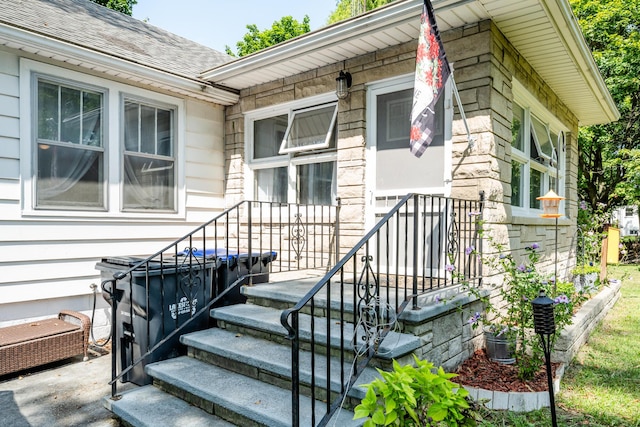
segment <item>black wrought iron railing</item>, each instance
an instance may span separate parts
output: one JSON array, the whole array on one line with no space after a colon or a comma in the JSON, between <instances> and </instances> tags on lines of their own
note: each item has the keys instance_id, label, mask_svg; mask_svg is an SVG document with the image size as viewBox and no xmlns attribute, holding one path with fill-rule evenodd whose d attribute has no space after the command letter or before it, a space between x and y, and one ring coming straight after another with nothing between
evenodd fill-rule
<instances>
[{"instance_id":1,"label":"black wrought iron railing","mask_svg":"<svg viewBox=\"0 0 640 427\"><path fill-rule=\"evenodd\" d=\"M395 319L407 307L419 309L419 296L433 291L450 288L463 282L479 285L482 275L481 261L476 253L482 251L478 217L482 214L483 200L459 200L436 196L409 194L397 203L293 308L283 311L280 322L287 330L291 343L292 365L292 426L299 426L301 388L312 395L312 425L326 425L339 407L360 374L375 355L379 345L394 326ZM305 361L305 369L311 369L311 374L303 374L300 359L300 351L303 346L310 352L311 362ZM330 363L329 359L332 355L340 359L340 363ZM301 323L311 331L301 333ZM317 408L316 402L322 401L324 408ZM318 329L324 329L324 334L316 333ZM336 350L335 341L340 343Z\"/></svg>"},{"instance_id":2,"label":"black wrought iron railing","mask_svg":"<svg viewBox=\"0 0 640 427\"><path fill-rule=\"evenodd\" d=\"M267 281L270 273L315 269L325 272L336 262L339 243L339 200L337 206L324 206L245 201L236 205L155 253L147 257L119 257L105 258L97 266L103 272L102 290L112 306L112 396L116 397L118 380L133 382L140 385L151 382L144 372L144 364L172 356L179 347L179 336L183 333L209 327L209 309L215 306L244 302L239 290L240 285Z\"/></svg>"}]
</instances>

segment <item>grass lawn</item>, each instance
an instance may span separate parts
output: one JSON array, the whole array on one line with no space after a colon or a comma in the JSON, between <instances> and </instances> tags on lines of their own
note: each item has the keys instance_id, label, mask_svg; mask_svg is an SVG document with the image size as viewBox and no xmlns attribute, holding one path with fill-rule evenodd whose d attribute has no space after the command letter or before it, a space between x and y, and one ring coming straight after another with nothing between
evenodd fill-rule
<instances>
[{"instance_id":1,"label":"grass lawn","mask_svg":"<svg viewBox=\"0 0 640 427\"><path fill-rule=\"evenodd\" d=\"M583 426L608 427L613 426L640 427L640 268L636 266L608 266L608 277L622 280L622 296L600 325L596 329L572 362L561 382L561 391L556 397L558 426ZM484 414L486 420L479 425L486 427L509 426L519 427L552 425L549 408L524 414L517 414L504 411L488 411Z\"/></svg>"}]
</instances>

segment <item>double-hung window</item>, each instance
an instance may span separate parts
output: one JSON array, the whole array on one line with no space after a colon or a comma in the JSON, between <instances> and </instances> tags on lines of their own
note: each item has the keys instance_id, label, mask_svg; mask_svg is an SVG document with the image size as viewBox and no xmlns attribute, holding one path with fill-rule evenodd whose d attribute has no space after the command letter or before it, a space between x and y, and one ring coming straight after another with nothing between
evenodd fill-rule
<instances>
[{"instance_id":1,"label":"double-hung window","mask_svg":"<svg viewBox=\"0 0 640 427\"><path fill-rule=\"evenodd\" d=\"M106 204L105 191L105 150L103 137L104 109L104 92L91 88L56 81L52 79L38 78L36 82L36 107L35 111L36 123L34 131L36 135L35 156L36 181L35 192L35 207L49 209L104 209Z\"/></svg>"},{"instance_id":2,"label":"double-hung window","mask_svg":"<svg viewBox=\"0 0 640 427\"><path fill-rule=\"evenodd\" d=\"M334 204L336 196L336 177L337 103L329 101L311 105L302 105L298 103L280 106L267 111L248 113L246 122L249 138L248 151L249 165L253 179L249 183L249 191L257 201L326 205Z\"/></svg>"},{"instance_id":3,"label":"double-hung window","mask_svg":"<svg viewBox=\"0 0 640 427\"><path fill-rule=\"evenodd\" d=\"M531 97L524 96L520 99L516 96L513 106L511 153L511 188L512 192L511 203L515 214L527 214L534 210L541 210L541 204L537 198L546 194L549 190L553 190L559 195L564 196L564 163L565 133L558 121L534 102Z\"/></svg>"},{"instance_id":4,"label":"double-hung window","mask_svg":"<svg viewBox=\"0 0 640 427\"><path fill-rule=\"evenodd\" d=\"M24 134L25 144L22 145L21 162L25 199L23 212L27 215L75 215L103 217L107 214L114 217L155 215L174 216L184 214L184 200L179 197L184 168L178 165L179 141L178 124L184 122L184 102L179 99L128 85L26 59L21 59L21 102L28 103L24 109L32 112L32 119Z\"/></svg>"},{"instance_id":5,"label":"double-hung window","mask_svg":"<svg viewBox=\"0 0 640 427\"><path fill-rule=\"evenodd\" d=\"M175 181L174 136L174 111L167 108L161 108L152 104L125 98L124 103L124 118L123 123L124 143L123 166L124 171L123 190L123 209L128 210L151 209L172 211L175 207Z\"/></svg>"}]
</instances>

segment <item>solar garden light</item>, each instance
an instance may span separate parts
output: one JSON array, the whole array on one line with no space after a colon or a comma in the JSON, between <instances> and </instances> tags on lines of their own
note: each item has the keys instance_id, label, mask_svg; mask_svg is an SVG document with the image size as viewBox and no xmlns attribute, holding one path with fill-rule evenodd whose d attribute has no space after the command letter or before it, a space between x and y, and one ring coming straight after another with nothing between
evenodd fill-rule
<instances>
[{"instance_id":1,"label":"solar garden light","mask_svg":"<svg viewBox=\"0 0 640 427\"><path fill-rule=\"evenodd\" d=\"M552 427L557 427L553 382L553 377L551 367L550 353L551 349L551 338L555 333L554 308L554 301L547 296L543 290L540 290L539 296L532 301L535 331L539 336L543 347L545 358L548 383L548 388L552 422Z\"/></svg>"}]
</instances>

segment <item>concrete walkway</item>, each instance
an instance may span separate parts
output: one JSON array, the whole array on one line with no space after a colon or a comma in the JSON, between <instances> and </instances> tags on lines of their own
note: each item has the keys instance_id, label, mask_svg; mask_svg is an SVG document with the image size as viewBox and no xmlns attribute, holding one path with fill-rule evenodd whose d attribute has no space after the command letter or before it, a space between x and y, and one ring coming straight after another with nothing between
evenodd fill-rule
<instances>
[{"instance_id":1,"label":"concrete walkway","mask_svg":"<svg viewBox=\"0 0 640 427\"><path fill-rule=\"evenodd\" d=\"M102 405L102 399L110 394L112 388L108 383L111 378L111 354L100 355L96 352L90 352L89 361L83 362L81 356L21 373L0 377L0 424L4 427L76 427L115 427L120 425Z\"/></svg>"}]
</instances>

